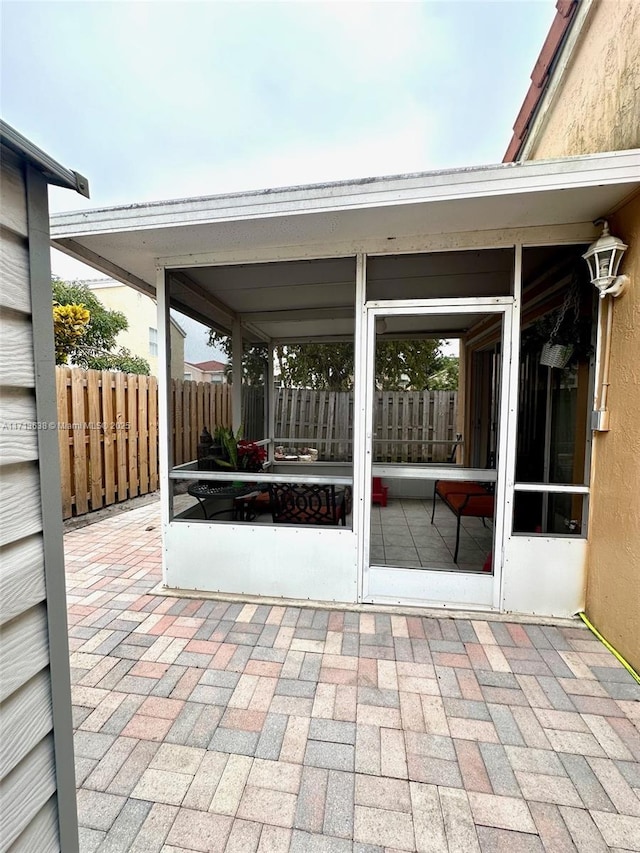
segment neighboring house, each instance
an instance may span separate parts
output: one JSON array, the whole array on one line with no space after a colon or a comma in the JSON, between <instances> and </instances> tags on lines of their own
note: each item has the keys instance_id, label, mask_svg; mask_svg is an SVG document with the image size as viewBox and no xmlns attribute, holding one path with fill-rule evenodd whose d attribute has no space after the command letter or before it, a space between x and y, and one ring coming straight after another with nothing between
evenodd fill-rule
<instances>
[{"instance_id":1,"label":"neighboring house","mask_svg":"<svg viewBox=\"0 0 640 853\"><path fill-rule=\"evenodd\" d=\"M557 15L532 75L532 84L516 123L505 161L528 161L638 148L640 144L640 4L635 0L583 0L579 3L559 0ZM636 668L640 670L640 358L640 196L636 192L616 208L609 220L612 232L629 246L619 271L630 276L631 284L626 294L614 301L609 382L610 431L594 433L590 527L591 546L588 553L586 613L604 635Z\"/></svg>"},{"instance_id":2,"label":"neighboring house","mask_svg":"<svg viewBox=\"0 0 640 853\"><path fill-rule=\"evenodd\" d=\"M226 374L227 364L213 360L197 363L184 362L184 379L198 382L227 383L227 378Z\"/></svg>"},{"instance_id":3,"label":"neighboring house","mask_svg":"<svg viewBox=\"0 0 640 853\"><path fill-rule=\"evenodd\" d=\"M0 840L1 850L78 851L62 528L56 399L47 184L65 187L88 196L87 180L60 165L2 121L0 125L2 194L0 208L2 272L0 279L0 396L2 427L0 431Z\"/></svg>"},{"instance_id":4,"label":"neighboring house","mask_svg":"<svg viewBox=\"0 0 640 853\"><path fill-rule=\"evenodd\" d=\"M158 377L158 344L157 309L154 300L129 286L111 279L100 279L83 282L108 309L122 311L126 315L129 325L127 330L118 333L117 344L130 350L132 354L146 359L149 363L152 375ZM172 315L170 319L171 328L172 378L183 379L180 365L184 357L184 340L187 334Z\"/></svg>"}]
</instances>

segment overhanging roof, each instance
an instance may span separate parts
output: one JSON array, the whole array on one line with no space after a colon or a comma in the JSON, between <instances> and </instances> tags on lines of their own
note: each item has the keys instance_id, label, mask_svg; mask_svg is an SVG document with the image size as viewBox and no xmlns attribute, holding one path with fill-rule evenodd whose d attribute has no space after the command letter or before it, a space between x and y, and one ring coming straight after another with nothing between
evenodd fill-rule
<instances>
[{"instance_id":1,"label":"overhanging roof","mask_svg":"<svg viewBox=\"0 0 640 853\"><path fill-rule=\"evenodd\" d=\"M89 198L89 184L86 178L75 171L67 169L56 161L8 124L0 119L0 141L8 148L41 171L48 183L66 188L73 189L85 197Z\"/></svg>"},{"instance_id":2,"label":"overhanging roof","mask_svg":"<svg viewBox=\"0 0 640 853\"><path fill-rule=\"evenodd\" d=\"M422 251L429 251L430 238L440 235L586 223L607 214L640 187L640 150L554 160L488 166L134 205L54 215L51 230L54 246L112 276L146 292L154 293L157 264L185 271L194 267L201 297L216 296L212 264L233 257L233 263L251 262L259 252L261 260L320 256L328 253L345 256L361 251L394 251L396 239L417 237ZM263 291L254 303L237 305L240 312L261 312L270 304ZM337 273L335 283L345 280ZM344 299L334 306L346 306ZM464 239L456 247L464 248Z\"/></svg>"}]
</instances>

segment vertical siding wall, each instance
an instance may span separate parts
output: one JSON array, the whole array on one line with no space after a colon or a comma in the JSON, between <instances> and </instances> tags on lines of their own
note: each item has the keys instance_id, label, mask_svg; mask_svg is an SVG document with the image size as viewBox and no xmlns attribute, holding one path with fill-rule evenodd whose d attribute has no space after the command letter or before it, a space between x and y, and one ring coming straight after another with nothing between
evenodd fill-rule
<instances>
[{"instance_id":1,"label":"vertical siding wall","mask_svg":"<svg viewBox=\"0 0 640 853\"><path fill-rule=\"evenodd\" d=\"M36 423L35 376L30 291L28 223L25 179L20 161L3 149L1 153L0 246L0 703L0 849L32 850L41 853L59 850L51 680L49 666L49 634L47 612L37 436L36 431L22 425Z\"/></svg>"}]
</instances>

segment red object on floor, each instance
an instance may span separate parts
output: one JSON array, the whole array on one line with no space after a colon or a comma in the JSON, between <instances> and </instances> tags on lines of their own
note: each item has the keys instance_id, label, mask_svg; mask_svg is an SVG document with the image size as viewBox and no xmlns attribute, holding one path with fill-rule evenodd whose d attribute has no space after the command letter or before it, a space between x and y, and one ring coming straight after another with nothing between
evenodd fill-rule
<instances>
[{"instance_id":1,"label":"red object on floor","mask_svg":"<svg viewBox=\"0 0 640 853\"><path fill-rule=\"evenodd\" d=\"M383 507L387 507L387 501L388 487L383 485L381 477L372 477L372 503L381 505Z\"/></svg>"},{"instance_id":2,"label":"red object on floor","mask_svg":"<svg viewBox=\"0 0 640 853\"><path fill-rule=\"evenodd\" d=\"M489 572L489 574L492 570L492 550L487 556L487 557L484 563L482 571L485 572Z\"/></svg>"}]
</instances>

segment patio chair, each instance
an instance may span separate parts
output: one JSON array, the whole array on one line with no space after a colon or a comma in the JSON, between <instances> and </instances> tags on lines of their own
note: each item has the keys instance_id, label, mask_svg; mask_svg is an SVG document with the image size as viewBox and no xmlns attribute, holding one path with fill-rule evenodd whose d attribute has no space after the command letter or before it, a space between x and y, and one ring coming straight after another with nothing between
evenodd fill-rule
<instances>
[{"instance_id":1,"label":"patio chair","mask_svg":"<svg viewBox=\"0 0 640 853\"><path fill-rule=\"evenodd\" d=\"M274 524L283 524L346 525L346 490L336 490L335 485L269 484L269 491L272 514Z\"/></svg>"},{"instance_id":2,"label":"patio chair","mask_svg":"<svg viewBox=\"0 0 640 853\"><path fill-rule=\"evenodd\" d=\"M387 506L388 487L382 484L382 479L379 477L372 477L372 504L378 504L383 507Z\"/></svg>"},{"instance_id":3,"label":"patio chair","mask_svg":"<svg viewBox=\"0 0 640 853\"><path fill-rule=\"evenodd\" d=\"M461 517L478 517L482 519L482 524L486 527L485 518L493 519L495 508L495 500L492 486L470 481L458 481L436 480L434 486L431 523L434 524L436 497L440 498L454 514L457 520L456 531L456 540L454 554L454 563L457 563L459 547ZM461 442L461 435L457 435L449 461L453 464L456 455L457 447ZM492 453L489 460L489 468L495 467L495 458Z\"/></svg>"}]
</instances>

